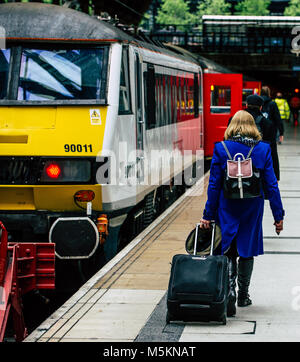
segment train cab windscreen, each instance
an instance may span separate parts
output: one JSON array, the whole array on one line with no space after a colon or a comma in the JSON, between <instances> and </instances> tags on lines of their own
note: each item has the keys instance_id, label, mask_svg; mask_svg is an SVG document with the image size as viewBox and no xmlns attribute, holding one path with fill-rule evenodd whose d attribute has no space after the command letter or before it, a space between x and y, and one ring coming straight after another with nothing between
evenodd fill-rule
<instances>
[{"instance_id":1,"label":"train cab windscreen","mask_svg":"<svg viewBox=\"0 0 300 362\"><path fill-rule=\"evenodd\" d=\"M57 100L80 99L100 99L103 56L103 49L83 49L61 50L22 49L21 63L18 93L17 100Z\"/></svg>"},{"instance_id":2,"label":"train cab windscreen","mask_svg":"<svg viewBox=\"0 0 300 362\"><path fill-rule=\"evenodd\" d=\"M7 95L8 81L9 68L10 56L10 49L0 49L0 99L5 99Z\"/></svg>"}]
</instances>

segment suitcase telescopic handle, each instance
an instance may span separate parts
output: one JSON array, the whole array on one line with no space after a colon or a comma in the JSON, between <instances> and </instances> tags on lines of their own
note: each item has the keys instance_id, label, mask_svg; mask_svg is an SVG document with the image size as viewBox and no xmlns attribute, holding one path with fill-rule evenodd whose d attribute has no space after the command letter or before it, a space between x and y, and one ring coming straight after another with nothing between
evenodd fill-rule
<instances>
[{"instance_id":1,"label":"suitcase telescopic handle","mask_svg":"<svg viewBox=\"0 0 300 362\"><path fill-rule=\"evenodd\" d=\"M211 220L211 223L213 227L212 232L212 236L210 250L210 255L213 255L214 243L215 233L215 229L216 225L214 220ZM197 223L196 226L195 236L194 249L194 253L192 254L196 255L197 244L198 236L198 232L200 225L200 223Z\"/></svg>"},{"instance_id":2,"label":"suitcase telescopic handle","mask_svg":"<svg viewBox=\"0 0 300 362\"><path fill-rule=\"evenodd\" d=\"M210 251L210 255L213 255L214 245L215 233L216 225L215 221L211 221L212 225L213 225L212 234L211 244Z\"/></svg>"}]
</instances>

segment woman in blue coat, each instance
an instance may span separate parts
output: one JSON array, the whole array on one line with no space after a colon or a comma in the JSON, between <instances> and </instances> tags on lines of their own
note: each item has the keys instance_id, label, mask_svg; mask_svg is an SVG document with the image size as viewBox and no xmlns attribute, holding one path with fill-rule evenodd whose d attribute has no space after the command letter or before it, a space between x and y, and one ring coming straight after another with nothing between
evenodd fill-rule
<instances>
[{"instance_id":1,"label":"woman in blue coat","mask_svg":"<svg viewBox=\"0 0 300 362\"><path fill-rule=\"evenodd\" d=\"M236 312L236 294L235 289L237 277L238 281L238 306L243 307L252 304L248 292L254 261L253 257L264 253L263 244L262 222L264 209L264 192L261 186L261 197L238 199L229 199L224 197L223 185L228 156L221 142L217 142L215 146L210 171L210 176L207 194L208 197L200 224L201 228L210 228L210 220L215 220L220 226L222 234L221 253L227 255L229 259L229 271L230 289L227 310L227 315L232 317ZM274 173L270 145L260 140L261 136L255 124L253 117L246 111L238 111L232 119L224 135L224 142L232 157L238 153L242 153L246 158L251 147L254 146L251 156L253 165L259 170L265 185L265 190L268 196L275 223L274 224L278 235L283 228L284 212L276 177ZM239 262L237 268L237 259L239 255Z\"/></svg>"}]
</instances>

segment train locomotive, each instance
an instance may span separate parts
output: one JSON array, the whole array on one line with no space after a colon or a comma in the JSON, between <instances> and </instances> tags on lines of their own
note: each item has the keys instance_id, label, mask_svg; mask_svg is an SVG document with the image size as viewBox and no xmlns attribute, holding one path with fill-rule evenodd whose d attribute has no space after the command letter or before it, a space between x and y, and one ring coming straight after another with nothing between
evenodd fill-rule
<instances>
[{"instance_id":1,"label":"train locomotive","mask_svg":"<svg viewBox=\"0 0 300 362\"><path fill-rule=\"evenodd\" d=\"M71 9L54 5L31 3L9 3L0 5L0 25L6 32L6 47L0 51L0 219L6 225L11 239L18 242L35 240L55 243L58 260L88 261L102 257L106 263L131 239L153 220L169 202L197 181L203 171L204 156L211 156L214 142L224 134L228 119L242 105L242 75L222 71L205 58L200 59L170 47L162 46L136 38L108 23Z\"/></svg>"}]
</instances>

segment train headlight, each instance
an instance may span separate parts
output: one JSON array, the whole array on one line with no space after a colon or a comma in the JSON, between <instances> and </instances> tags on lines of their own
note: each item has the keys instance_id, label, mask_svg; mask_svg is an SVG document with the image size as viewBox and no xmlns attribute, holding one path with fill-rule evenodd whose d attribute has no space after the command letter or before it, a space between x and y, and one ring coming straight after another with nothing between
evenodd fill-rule
<instances>
[{"instance_id":1,"label":"train headlight","mask_svg":"<svg viewBox=\"0 0 300 362\"><path fill-rule=\"evenodd\" d=\"M87 160L61 160L49 160L44 163L44 165L41 177L41 182L57 182L61 183L66 182L89 182L91 179L91 162Z\"/></svg>"}]
</instances>

